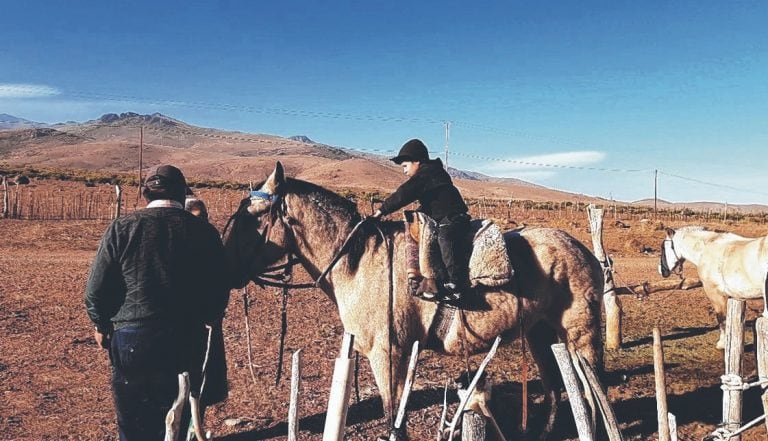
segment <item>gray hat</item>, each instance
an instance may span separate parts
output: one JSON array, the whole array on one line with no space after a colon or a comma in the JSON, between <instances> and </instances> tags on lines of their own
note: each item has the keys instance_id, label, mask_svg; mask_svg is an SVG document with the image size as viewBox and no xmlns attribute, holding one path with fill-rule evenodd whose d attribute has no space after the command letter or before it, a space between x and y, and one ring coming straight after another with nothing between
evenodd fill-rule
<instances>
[{"instance_id":1,"label":"gray hat","mask_svg":"<svg viewBox=\"0 0 768 441\"><path fill-rule=\"evenodd\" d=\"M405 161L416 161L420 162L429 160L429 157L427 148L421 140L417 139L411 139L402 146L396 157L391 158L389 159L397 164L400 164Z\"/></svg>"}]
</instances>

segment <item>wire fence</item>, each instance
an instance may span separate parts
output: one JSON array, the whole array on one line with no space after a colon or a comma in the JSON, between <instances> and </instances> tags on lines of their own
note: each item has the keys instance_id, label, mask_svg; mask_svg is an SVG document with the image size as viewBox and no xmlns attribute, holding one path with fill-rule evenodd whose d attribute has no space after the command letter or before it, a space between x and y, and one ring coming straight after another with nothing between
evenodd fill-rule
<instances>
[{"instance_id":1,"label":"wire fence","mask_svg":"<svg viewBox=\"0 0 768 441\"><path fill-rule=\"evenodd\" d=\"M67 186L57 185L53 189L49 186L3 185L3 218L24 220L110 220L115 218L118 212L118 199L115 185L95 185L70 182ZM472 218L489 218L505 224L518 224L551 221L579 223L585 219L589 203L565 201L537 201L518 199L466 198ZM596 206L604 209L606 220L616 223L640 221L645 219L666 222L710 223L715 222L750 222L762 224L768 223L768 212L743 212L724 205L718 209L695 210L684 208L654 210L652 206L638 205L616 202L607 202ZM216 188L199 188L194 190L196 196L206 203L211 221L222 225L237 208L245 193L241 190ZM138 196L137 187L125 187L120 198L120 208L123 215L144 207L144 203ZM361 214L371 214L378 199L365 192L355 192L343 190L342 195L356 202Z\"/></svg>"}]
</instances>

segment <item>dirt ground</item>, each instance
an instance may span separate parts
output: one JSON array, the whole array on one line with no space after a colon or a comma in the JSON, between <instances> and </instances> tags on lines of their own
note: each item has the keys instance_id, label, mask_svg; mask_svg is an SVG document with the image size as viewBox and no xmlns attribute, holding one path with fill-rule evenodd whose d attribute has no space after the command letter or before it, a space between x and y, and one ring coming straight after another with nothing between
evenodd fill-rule
<instances>
[{"instance_id":1,"label":"dirt ground","mask_svg":"<svg viewBox=\"0 0 768 441\"><path fill-rule=\"evenodd\" d=\"M109 386L109 361L106 353L96 347L81 298L90 262L108 221L42 221L0 220L0 440L117 440L114 413ZM207 410L207 427L220 440L287 439L287 416L290 384L290 354L301 348L304 360L300 409L300 439L321 439L333 364L344 332L333 304L320 290L293 291L288 305L288 330L283 381L275 387L280 316L280 300L278 290L251 288L249 292L251 332L255 372L258 384L253 383L248 369L242 293L234 290L224 323L230 390L228 401ZM722 416L720 377L723 367L722 352L714 348L718 335L712 311L700 288L686 291L663 291L642 302L632 296L620 296L625 311L622 349L606 353L606 374L603 379L626 440L657 439L651 328L658 325L664 338L669 408L676 416L681 440L700 440L715 429ZM652 222L630 222L627 229L605 221L604 244L614 259L618 286L661 280L656 269L663 232ZM444 384L463 371L464 359L443 357L423 352L410 407L408 433L413 440L433 439L440 416ZM509 439L520 439L522 358L519 340L502 347L488 369L495 385L493 406ZM359 401L353 392L346 433L346 439L369 440L386 432L380 399L366 360L360 358ZM530 225L547 224L565 229L591 247L587 221L558 224L534 219L515 219ZM540 424L540 388L530 361L530 433ZM577 439L568 403L562 407L553 439ZM758 389L745 392L743 421L749 421L762 413ZM749 236L766 235L767 225L712 225ZM745 370L751 379L756 376L752 333L748 332ZM765 423L745 433L744 441L766 440ZM750 323L762 310L762 302L750 303L746 314ZM214 220L220 228L226 218L214 212ZM471 363L477 367L484 355L472 356ZM696 277L695 269L688 264L685 275ZM457 404L456 393L448 392L453 408Z\"/></svg>"}]
</instances>

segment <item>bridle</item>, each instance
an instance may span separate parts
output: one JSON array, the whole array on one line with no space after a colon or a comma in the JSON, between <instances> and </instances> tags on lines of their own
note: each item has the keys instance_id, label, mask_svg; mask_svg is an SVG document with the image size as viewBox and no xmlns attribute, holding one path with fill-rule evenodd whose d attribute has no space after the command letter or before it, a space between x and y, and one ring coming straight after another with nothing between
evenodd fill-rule
<instances>
[{"instance_id":1,"label":"bridle","mask_svg":"<svg viewBox=\"0 0 768 441\"><path fill-rule=\"evenodd\" d=\"M257 276L248 275L249 279L261 287L269 286L287 289L296 289L317 288L346 252L354 236L363 224L369 221L371 217L364 217L353 227L340 248L336 253L330 263L312 283L291 283L294 266L303 262L301 258L294 253L296 238L290 223L285 217L286 205L285 200L280 194L272 194L261 191L251 191L249 195L241 201L237 211L229 219L224 230L225 235L231 223L239 217L252 215L246 210L254 199L263 199L269 201L269 220L259 232L262 240L254 247L253 254L258 253L269 241L275 222L279 221L286 232L286 241L291 242L285 245L286 251L286 262L262 269ZM238 261L242 263L239 247L235 247ZM377 227L383 238L384 233Z\"/></svg>"},{"instance_id":2,"label":"bridle","mask_svg":"<svg viewBox=\"0 0 768 441\"><path fill-rule=\"evenodd\" d=\"M265 223L264 227L259 233L262 240L255 246L253 251L254 255L263 249L270 239L271 232L276 221L280 222L286 232L286 240L290 242L285 245L287 251L285 263L262 269L258 275L246 274L249 279L263 288L267 286L282 288L281 319L281 331L279 343L278 365L276 375L276 385L279 384L282 372L282 364L287 326L287 305L289 294L289 289L296 289L317 288L334 266L346 252L352 239L363 223L371 219L367 217L362 218L353 228L327 267L313 283L292 284L293 267L303 262L295 253L296 236L285 215L286 207L284 198L280 196L261 191L251 191L249 195L241 201L237 210L229 219L224 229L223 237L234 220L240 217L252 215L246 210L255 198L269 201L269 221ZM238 266L243 261L240 255L240 248L235 244L236 259L238 260ZM385 233L377 226L378 230L383 238ZM267 214L265 210L261 215Z\"/></svg>"},{"instance_id":3,"label":"bridle","mask_svg":"<svg viewBox=\"0 0 768 441\"><path fill-rule=\"evenodd\" d=\"M683 265L685 258L678 255L675 248L673 239L669 238L665 238L662 244L662 248L661 265L662 275L666 274L667 276L674 273L679 276L682 274L683 269ZM670 248L672 252L675 259L675 263L672 268L669 268L666 257L666 243L670 243Z\"/></svg>"}]
</instances>

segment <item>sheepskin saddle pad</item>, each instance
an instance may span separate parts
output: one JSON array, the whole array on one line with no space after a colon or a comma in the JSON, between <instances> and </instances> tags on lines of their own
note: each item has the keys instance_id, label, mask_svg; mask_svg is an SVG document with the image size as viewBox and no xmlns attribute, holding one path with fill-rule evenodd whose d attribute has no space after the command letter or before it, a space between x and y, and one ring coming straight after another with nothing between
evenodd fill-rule
<instances>
[{"instance_id":1,"label":"sheepskin saddle pad","mask_svg":"<svg viewBox=\"0 0 768 441\"><path fill-rule=\"evenodd\" d=\"M469 274L470 282L473 287L480 285L491 287L496 287L509 283L514 273L509 257L501 229L493 221L486 219L471 220L469 235L466 240L471 242L471 255L469 261ZM445 273L438 241L438 222L421 212L411 212L406 215L406 230L409 234L408 242L416 242L418 246L418 269L423 277L427 278L440 279L436 275ZM409 256L409 261L413 261L415 256Z\"/></svg>"}]
</instances>

